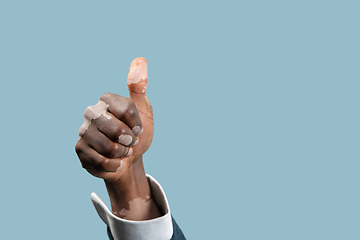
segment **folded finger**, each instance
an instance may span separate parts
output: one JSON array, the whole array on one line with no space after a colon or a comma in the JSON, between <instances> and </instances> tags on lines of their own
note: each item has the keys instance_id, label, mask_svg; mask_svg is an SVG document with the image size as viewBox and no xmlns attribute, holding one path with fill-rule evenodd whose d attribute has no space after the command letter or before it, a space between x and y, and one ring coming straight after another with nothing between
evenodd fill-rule
<instances>
[{"instance_id":1,"label":"folded finger","mask_svg":"<svg viewBox=\"0 0 360 240\"><path fill-rule=\"evenodd\" d=\"M142 125L139 113L133 101L129 99L115 94L107 93L105 94L99 99L109 105L108 107L108 111L110 112L121 121L128 125L131 130L137 135L141 134L143 128Z\"/></svg>"},{"instance_id":2,"label":"folded finger","mask_svg":"<svg viewBox=\"0 0 360 240\"><path fill-rule=\"evenodd\" d=\"M119 143L111 141L106 135L100 131L99 131L95 125L91 125L88 130L83 136L82 139L92 148L102 155L109 158L121 158L125 157L130 156L132 152L132 148L128 147L125 146Z\"/></svg>"},{"instance_id":3,"label":"folded finger","mask_svg":"<svg viewBox=\"0 0 360 240\"><path fill-rule=\"evenodd\" d=\"M121 144L125 146L133 146L137 144L138 139L134 133L129 127L129 126L122 122L118 119L114 117L112 113L108 112L107 114L112 117L111 118L107 118L103 116L99 117L92 122L97 126L98 130L114 142L120 143Z\"/></svg>"},{"instance_id":4,"label":"folded finger","mask_svg":"<svg viewBox=\"0 0 360 240\"><path fill-rule=\"evenodd\" d=\"M98 172L115 172L121 169L122 165L122 160L118 158L116 159L111 159L104 156L100 154L95 150L88 145L83 142L85 144L81 144L81 140L77 143L76 151L81 162L83 168L84 168L90 172L94 172L94 170Z\"/></svg>"}]
</instances>

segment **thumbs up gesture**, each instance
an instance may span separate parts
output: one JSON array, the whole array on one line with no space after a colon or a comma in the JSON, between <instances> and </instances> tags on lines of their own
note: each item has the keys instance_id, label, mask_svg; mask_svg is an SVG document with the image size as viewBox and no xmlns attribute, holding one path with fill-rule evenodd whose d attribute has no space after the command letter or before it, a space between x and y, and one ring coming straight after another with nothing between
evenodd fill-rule
<instances>
[{"instance_id":1,"label":"thumbs up gesture","mask_svg":"<svg viewBox=\"0 0 360 240\"><path fill-rule=\"evenodd\" d=\"M130 95L130 99L111 93L107 93L101 96L99 101L96 105L88 107L84 113L85 121L79 130L79 139L76 145L75 149L83 167L91 174L95 176L111 182L117 181L124 175L130 175L126 172L140 162L142 167L142 156L150 146L153 138L154 128L152 107L146 96L147 80L147 62L145 58L136 58L130 65L127 82Z\"/></svg>"}]
</instances>

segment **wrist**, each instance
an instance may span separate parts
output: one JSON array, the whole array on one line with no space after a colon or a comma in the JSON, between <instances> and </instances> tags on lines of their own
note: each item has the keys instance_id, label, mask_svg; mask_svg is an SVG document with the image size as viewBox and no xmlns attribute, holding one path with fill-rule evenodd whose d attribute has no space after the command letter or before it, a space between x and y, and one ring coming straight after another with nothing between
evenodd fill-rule
<instances>
[{"instance_id":1,"label":"wrist","mask_svg":"<svg viewBox=\"0 0 360 240\"><path fill-rule=\"evenodd\" d=\"M113 214L118 217L130 220L148 220L154 218L159 217L160 213L155 203L152 199L152 196L150 188L145 172L142 159L142 155L136 159L134 161L117 181L111 181L105 180L106 187L109 195Z\"/></svg>"}]
</instances>

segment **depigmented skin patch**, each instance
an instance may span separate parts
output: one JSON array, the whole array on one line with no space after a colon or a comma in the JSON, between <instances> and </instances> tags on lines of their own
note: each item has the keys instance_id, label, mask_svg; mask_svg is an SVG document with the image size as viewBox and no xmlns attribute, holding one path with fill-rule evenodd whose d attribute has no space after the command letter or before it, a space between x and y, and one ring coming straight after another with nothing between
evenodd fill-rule
<instances>
[{"instance_id":1,"label":"depigmented skin patch","mask_svg":"<svg viewBox=\"0 0 360 240\"><path fill-rule=\"evenodd\" d=\"M104 102L100 100L96 105L90 106L85 110L84 115L84 124L80 127L79 132L79 138L81 138L86 131L90 125L92 120L99 118L101 116L103 116L107 118L107 119L111 119L111 116L107 114L107 110L109 106L109 105Z\"/></svg>"},{"instance_id":2,"label":"depigmented skin patch","mask_svg":"<svg viewBox=\"0 0 360 240\"><path fill-rule=\"evenodd\" d=\"M127 219L130 215L132 219L133 218L137 218L138 215L142 215L143 208L144 209L150 209L153 202L149 195L145 197L147 198L146 200L140 197L138 198L136 198L129 202L129 209L126 209L124 208L119 211L117 215L121 217L122 218Z\"/></svg>"},{"instance_id":3,"label":"depigmented skin patch","mask_svg":"<svg viewBox=\"0 0 360 240\"><path fill-rule=\"evenodd\" d=\"M142 80L148 79L147 78L147 62L145 58L139 58L137 59L131 63L129 70L127 82L127 84L132 84L140 82Z\"/></svg>"},{"instance_id":4,"label":"depigmented skin patch","mask_svg":"<svg viewBox=\"0 0 360 240\"><path fill-rule=\"evenodd\" d=\"M133 139L130 135L126 134L121 134L118 139L118 142L123 145L127 146L131 144L133 140Z\"/></svg>"},{"instance_id":5,"label":"depigmented skin patch","mask_svg":"<svg viewBox=\"0 0 360 240\"><path fill-rule=\"evenodd\" d=\"M135 135L140 136L142 134L143 130L140 126L136 126L134 127L133 127L132 131L133 131Z\"/></svg>"},{"instance_id":6,"label":"depigmented skin patch","mask_svg":"<svg viewBox=\"0 0 360 240\"><path fill-rule=\"evenodd\" d=\"M127 82L130 91L135 93L142 94L146 95L147 83L147 62L145 58L140 57L135 59L134 59L131 64L129 70Z\"/></svg>"}]
</instances>

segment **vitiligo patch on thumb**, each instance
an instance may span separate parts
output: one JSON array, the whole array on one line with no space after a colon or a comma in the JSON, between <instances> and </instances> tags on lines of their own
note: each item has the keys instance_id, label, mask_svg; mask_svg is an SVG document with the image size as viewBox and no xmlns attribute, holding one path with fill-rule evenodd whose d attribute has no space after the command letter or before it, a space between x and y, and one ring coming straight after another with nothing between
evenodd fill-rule
<instances>
[{"instance_id":1,"label":"vitiligo patch on thumb","mask_svg":"<svg viewBox=\"0 0 360 240\"><path fill-rule=\"evenodd\" d=\"M146 90L147 72L147 62L145 58L142 58L140 57L133 60L130 66L128 75L127 84L129 85L133 84L138 83L141 81L145 82L145 88Z\"/></svg>"}]
</instances>

